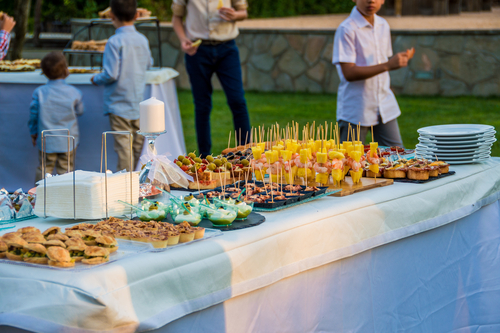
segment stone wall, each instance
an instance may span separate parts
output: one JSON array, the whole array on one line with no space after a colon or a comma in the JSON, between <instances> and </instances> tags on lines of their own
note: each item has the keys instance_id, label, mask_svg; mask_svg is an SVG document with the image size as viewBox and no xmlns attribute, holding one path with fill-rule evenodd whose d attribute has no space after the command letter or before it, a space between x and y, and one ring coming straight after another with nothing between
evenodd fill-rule
<instances>
[{"instance_id":1,"label":"stone wall","mask_svg":"<svg viewBox=\"0 0 500 333\"><path fill-rule=\"evenodd\" d=\"M414 46L416 53L408 68L391 72L391 83L395 93L411 95L434 95L455 96L459 95L500 96L500 31L392 31L393 48L396 53ZM236 39L240 53L245 89L257 91L276 91L326 93L336 93L339 81L335 66L331 64L334 31L241 29L240 36ZM180 49L179 42L171 26L164 24L161 29L163 65L179 70L178 87L189 89L189 80L184 65L184 57ZM149 38L155 63L158 64L158 46L155 27L151 26L144 26L139 29ZM93 39L105 39L113 33L113 27L94 27ZM73 20L72 30L77 31L87 21L81 20ZM75 57L74 64L83 65L88 64L88 58ZM220 90L220 85L214 76L214 88ZM86 35L78 39L85 39Z\"/></svg>"}]
</instances>

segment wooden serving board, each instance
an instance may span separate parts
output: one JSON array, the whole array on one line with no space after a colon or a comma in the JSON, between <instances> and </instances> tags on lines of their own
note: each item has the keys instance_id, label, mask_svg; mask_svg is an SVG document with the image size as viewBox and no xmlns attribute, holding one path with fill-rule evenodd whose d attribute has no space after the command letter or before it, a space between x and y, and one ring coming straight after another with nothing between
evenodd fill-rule
<instances>
[{"instance_id":1,"label":"wooden serving board","mask_svg":"<svg viewBox=\"0 0 500 333\"><path fill-rule=\"evenodd\" d=\"M346 176L344 181L342 181L340 185L341 191L332 194L329 196L341 197L350 195L359 192L375 188L380 187L391 185L394 183L394 179L374 178L369 178L363 177L358 184L353 184L351 177ZM295 184L301 185L305 185L305 181L302 179L296 179ZM340 188L332 183L328 184L329 189L334 189L338 190ZM308 182L307 186L326 186L313 182Z\"/></svg>"}]
</instances>

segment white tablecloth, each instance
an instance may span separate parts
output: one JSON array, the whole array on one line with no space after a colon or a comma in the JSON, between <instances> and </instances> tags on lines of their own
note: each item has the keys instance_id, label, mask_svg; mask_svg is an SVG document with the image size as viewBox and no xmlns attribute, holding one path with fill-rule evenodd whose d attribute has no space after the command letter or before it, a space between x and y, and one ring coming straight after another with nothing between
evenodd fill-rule
<instances>
[{"instance_id":1,"label":"white tablecloth","mask_svg":"<svg viewBox=\"0 0 500 333\"><path fill-rule=\"evenodd\" d=\"M0 188L5 187L8 191L13 191L20 187L26 190L34 186L35 172L38 165L38 149L32 146L28 128L29 108L33 91L40 85L46 83L47 79L37 71L22 73L0 73ZM73 74L66 79L67 83L72 84L82 91L84 97L85 113L78 119L80 130L80 144L77 151L76 168L83 170L100 171L101 137L102 132L110 130L108 117L103 116L103 87L93 86L90 82L91 74ZM165 117L167 133L157 139L157 153L169 153L175 156L185 153L185 146L174 78L179 74L174 69L148 70L145 98L155 97L165 103ZM115 171L117 158L114 152L111 138L108 144L108 168Z\"/></svg>"},{"instance_id":2,"label":"white tablecloth","mask_svg":"<svg viewBox=\"0 0 500 333\"><path fill-rule=\"evenodd\" d=\"M357 332L484 332L495 333L500 332L499 312L500 306L500 258L499 254L500 234L500 201L496 201L473 214L438 228L372 249L280 280L275 283L183 317L153 332L181 333L186 332L297 332L334 332L338 333Z\"/></svg>"},{"instance_id":3,"label":"white tablecloth","mask_svg":"<svg viewBox=\"0 0 500 333\"><path fill-rule=\"evenodd\" d=\"M493 332L497 328L500 282L499 229L500 159L496 158L485 163L474 165L454 166L455 175L425 184L396 184L340 198L328 197L284 211L264 214L267 220L260 226L226 233L220 237L160 253L146 253L79 274L0 264L0 299L9 301L0 303L0 324L45 332L60 330L91 331L143 331L160 328L170 323L172 330L196 331L202 324L205 331L312 331L399 331L410 332L451 331ZM52 225L63 226L74 221L36 219L18 223L17 227L33 225L43 229Z\"/></svg>"}]
</instances>

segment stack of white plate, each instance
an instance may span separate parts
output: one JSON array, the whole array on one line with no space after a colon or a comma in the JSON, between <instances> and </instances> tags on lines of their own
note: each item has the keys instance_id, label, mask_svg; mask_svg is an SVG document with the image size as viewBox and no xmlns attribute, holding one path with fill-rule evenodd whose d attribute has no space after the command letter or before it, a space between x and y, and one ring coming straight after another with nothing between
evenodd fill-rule
<instances>
[{"instance_id":1,"label":"stack of white plate","mask_svg":"<svg viewBox=\"0 0 500 333\"><path fill-rule=\"evenodd\" d=\"M452 125L442 125L425 127L418 130L420 143L416 147L416 154L420 157L433 160L438 159L446 162L450 164L467 164L481 162L490 158L491 148L493 144L496 140L495 135L495 127L487 125L465 124L454 124Z\"/></svg>"}]
</instances>

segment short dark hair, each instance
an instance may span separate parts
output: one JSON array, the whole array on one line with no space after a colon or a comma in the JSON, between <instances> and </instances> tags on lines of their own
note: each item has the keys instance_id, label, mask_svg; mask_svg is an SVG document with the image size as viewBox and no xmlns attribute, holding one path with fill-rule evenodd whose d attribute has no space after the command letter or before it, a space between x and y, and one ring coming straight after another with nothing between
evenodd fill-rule
<instances>
[{"instance_id":1,"label":"short dark hair","mask_svg":"<svg viewBox=\"0 0 500 333\"><path fill-rule=\"evenodd\" d=\"M57 79L62 79L66 77L67 73L67 66L66 59L62 52L55 51L50 53L43 57L41 61L41 66L43 74L48 78L52 80Z\"/></svg>"},{"instance_id":2,"label":"short dark hair","mask_svg":"<svg viewBox=\"0 0 500 333\"><path fill-rule=\"evenodd\" d=\"M137 0L110 0L110 6L112 12L119 21L125 22L129 22L134 20L136 14L137 8Z\"/></svg>"}]
</instances>

